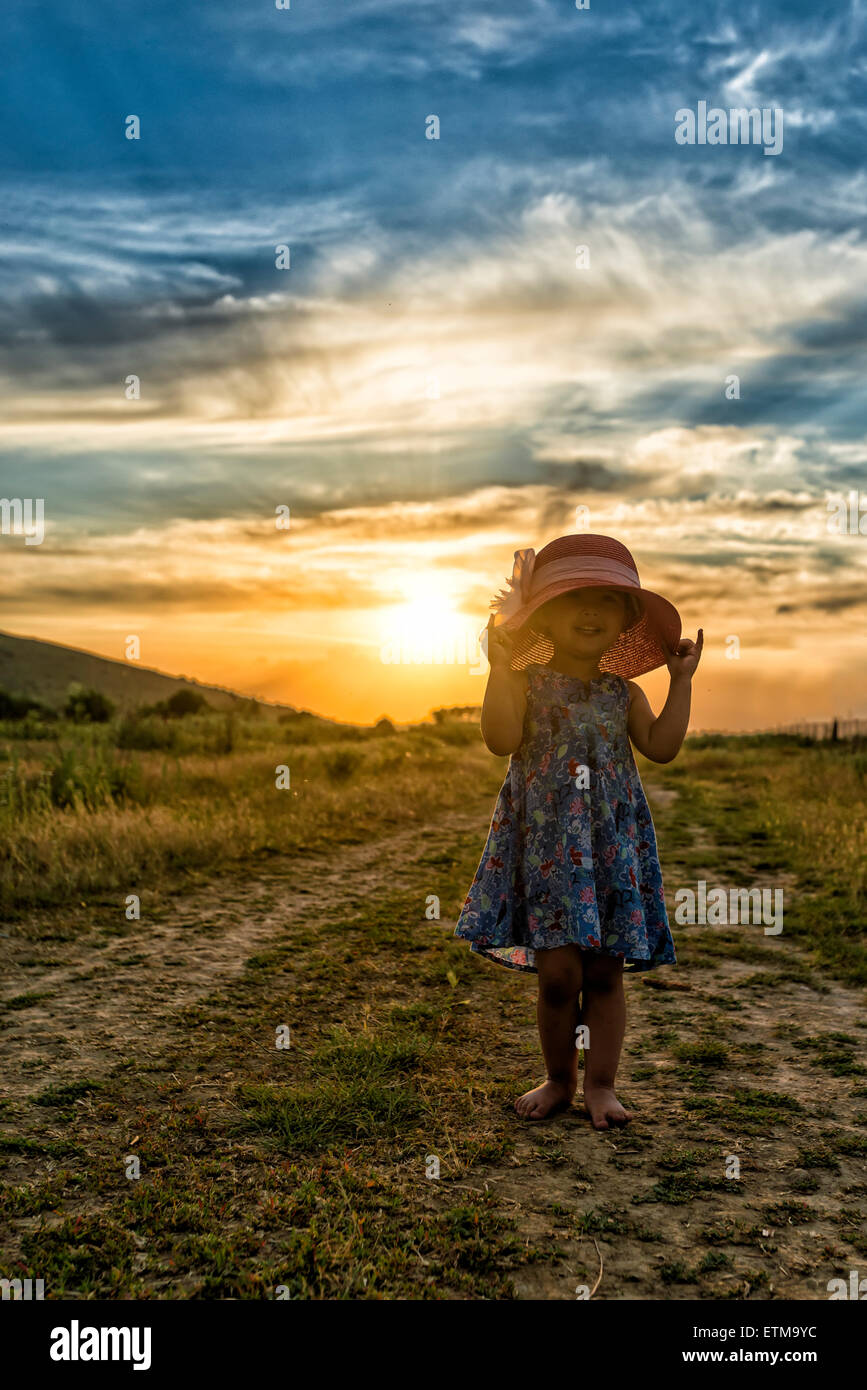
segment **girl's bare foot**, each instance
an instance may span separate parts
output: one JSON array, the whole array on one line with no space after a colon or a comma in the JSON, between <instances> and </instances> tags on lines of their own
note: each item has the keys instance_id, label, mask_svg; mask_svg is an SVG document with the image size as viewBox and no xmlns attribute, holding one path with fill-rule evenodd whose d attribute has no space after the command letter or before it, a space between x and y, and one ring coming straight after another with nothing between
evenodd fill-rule
<instances>
[{"instance_id":1,"label":"girl's bare foot","mask_svg":"<svg viewBox=\"0 0 867 1390\"><path fill-rule=\"evenodd\" d=\"M585 1087L584 1092L585 1109L589 1112L594 1129L606 1130L613 1126L624 1126L633 1118L632 1112L627 1111L618 1100L613 1089L604 1087Z\"/></svg>"},{"instance_id":2,"label":"girl's bare foot","mask_svg":"<svg viewBox=\"0 0 867 1390\"><path fill-rule=\"evenodd\" d=\"M549 1080L521 1096L515 1103L515 1109L519 1116L528 1120L541 1120L558 1111L566 1108L570 1105L577 1086Z\"/></svg>"}]
</instances>

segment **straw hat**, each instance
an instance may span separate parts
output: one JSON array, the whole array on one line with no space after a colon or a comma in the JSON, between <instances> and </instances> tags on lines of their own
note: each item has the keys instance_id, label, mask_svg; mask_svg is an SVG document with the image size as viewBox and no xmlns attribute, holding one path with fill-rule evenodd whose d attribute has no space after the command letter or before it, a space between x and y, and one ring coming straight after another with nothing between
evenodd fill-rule
<instances>
[{"instance_id":1,"label":"straw hat","mask_svg":"<svg viewBox=\"0 0 867 1390\"><path fill-rule=\"evenodd\" d=\"M503 590L492 600L493 626L513 636L512 670L549 662L555 650L549 638L532 626L531 617L547 601L559 595L583 587L609 587L635 595L641 616L605 651L599 662L600 670L630 679L664 665L681 640L682 622L676 608L662 596L641 587L637 568L628 548L613 538L592 534L577 534L561 537L549 543L537 555L531 548L516 551L508 590Z\"/></svg>"}]
</instances>

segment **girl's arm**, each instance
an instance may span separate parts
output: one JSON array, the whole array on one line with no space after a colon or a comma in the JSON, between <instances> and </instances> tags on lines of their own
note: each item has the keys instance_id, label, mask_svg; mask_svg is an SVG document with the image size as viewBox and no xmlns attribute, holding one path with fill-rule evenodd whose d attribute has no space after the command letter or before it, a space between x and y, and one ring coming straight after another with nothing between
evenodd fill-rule
<instances>
[{"instance_id":1,"label":"girl's arm","mask_svg":"<svg viewBox=\"0 0 867 1390\"><path fill-rule=\"evenodd\" d=\"M667 662L671 678L668 696L659 717L655 717L644 692L633 682L629 680L630 700L628 714L628 732L633 744L644 756L657 763L664 764L673 760L682 746L689 720L691 699L691 680L699 661L703 644L703 631L699 629L696 643L684 638Z\"/></svg>"},{"instance_id":2,"label":"girl's arm","mask_svg":"<svg viewBox=\"0 0 867 1390\"><path fill-rule=\"evenodd\" d=\"M491 752L499 756L509 755L517 751L523 737L523 728L526 705L526 672L511 670L512 641L489 622L488 629L488 657L491 666L484 698L481 717L481 729L483 740Z\"/></svg>"}]
</instances>

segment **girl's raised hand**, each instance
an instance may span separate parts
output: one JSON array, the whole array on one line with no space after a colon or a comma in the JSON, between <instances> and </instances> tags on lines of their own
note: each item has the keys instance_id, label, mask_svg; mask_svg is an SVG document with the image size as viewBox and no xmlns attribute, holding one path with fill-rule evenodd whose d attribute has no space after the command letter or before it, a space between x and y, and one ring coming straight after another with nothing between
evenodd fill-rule
<instances>
[{"instance_id":1,"label":"girl's raised hand","mask_svg":"<svg viewBox=\"0 0 867 1390\"><path fill-rule=\"evenodd\" d=\"M487 625L487 658L492 669L511 670L511 663L513 651L513 640L502 628L494 626L494 616L492 613Z\"/></svg>"},{"instance_id":2,"label":"girl's raised hand","mask_svg":"<svg viewBox=\"0 0 867 1390\"><path fill-rule=\"evenodd\" d=\"M699 662L703 646L703 630L699 628L696 642L684 638L680 641L676 650L670 653L666 663L671 676L686 676L691 677L695 671Z\"/></svg>"}]
</instances>

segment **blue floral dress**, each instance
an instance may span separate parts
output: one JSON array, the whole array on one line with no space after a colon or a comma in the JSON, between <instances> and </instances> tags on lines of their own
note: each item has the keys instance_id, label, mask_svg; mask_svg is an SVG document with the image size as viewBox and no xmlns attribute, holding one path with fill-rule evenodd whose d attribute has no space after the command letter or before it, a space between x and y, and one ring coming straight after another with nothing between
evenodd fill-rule
<instances>
[{"instance_id":1,"label":"blue floral dress","mask_svg":"<svg viewBox=\"0 0 867 1390\"><path fill-rule=\"evenodd\" d=\"M472 942L472 950L517 970L536 971L535 952L574 943L587 952L623 958L625 970L641 971L677 961L666 910L653 823L627 734L628 686L624 678L607 673L587 683L544 666L532 666L527 676L527 703L522 743L512 757L496 804L484 853L457 922L455 935Z\"/></svg>"}]
</instances>

